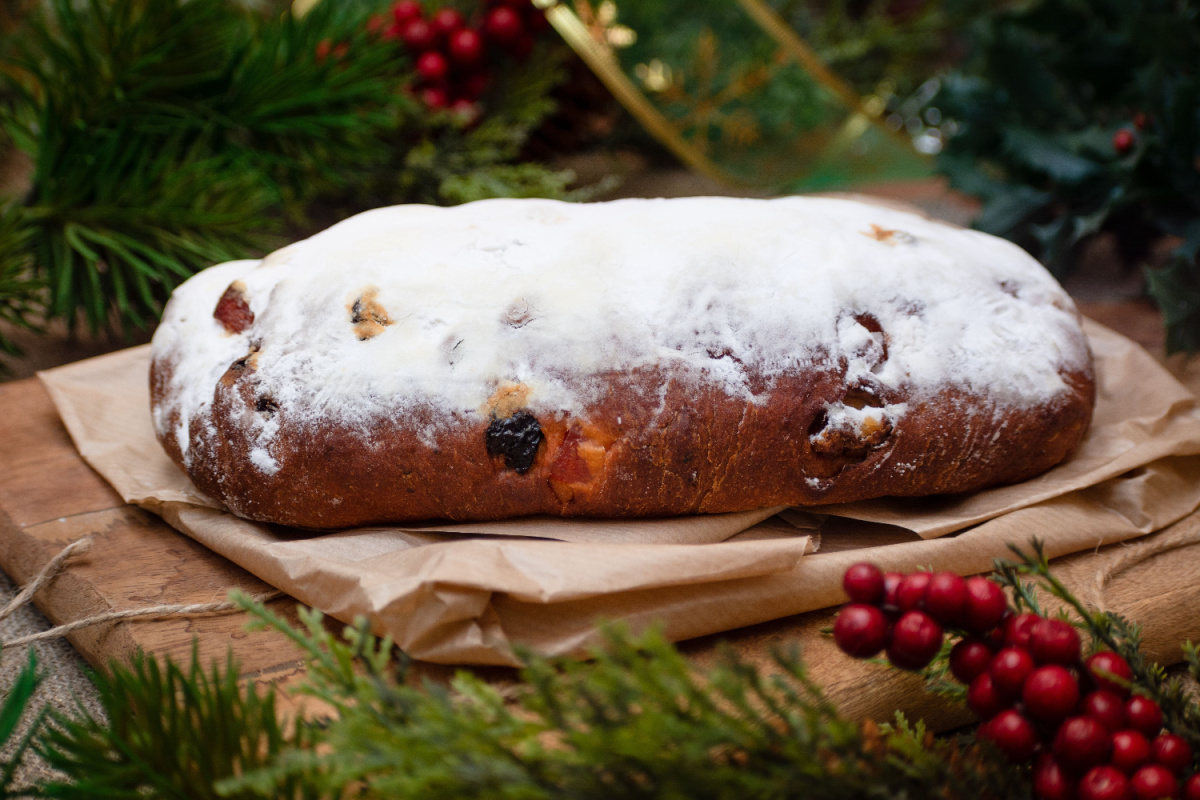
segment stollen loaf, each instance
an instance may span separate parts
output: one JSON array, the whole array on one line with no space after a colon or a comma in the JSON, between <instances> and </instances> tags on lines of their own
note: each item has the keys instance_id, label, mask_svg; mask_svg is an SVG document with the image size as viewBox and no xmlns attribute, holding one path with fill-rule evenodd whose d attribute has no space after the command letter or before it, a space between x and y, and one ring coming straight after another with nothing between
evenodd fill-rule
<instances>
[{"instance_id":1,"label":"stollen loaf","mask_svg":"<svg viewBox=\"0 0 1200 800\"><path fill-rule=\"evenodd\" d=\"M429 519L484 520L536 514L605 517L665 516L968 491L1036 476L1069 456L1089 426L1096 390L1091 355L1070 297L1036 261L1010 242L888 208L837 198L697 198L573 204L544 200L489 200L448 208L408 205L365 212L263 258L221 264L199 273L175 290L154 337L151 387L153 423L164 449L202 490L245 518L318 529Z\"/></svg>"}]
</instances>

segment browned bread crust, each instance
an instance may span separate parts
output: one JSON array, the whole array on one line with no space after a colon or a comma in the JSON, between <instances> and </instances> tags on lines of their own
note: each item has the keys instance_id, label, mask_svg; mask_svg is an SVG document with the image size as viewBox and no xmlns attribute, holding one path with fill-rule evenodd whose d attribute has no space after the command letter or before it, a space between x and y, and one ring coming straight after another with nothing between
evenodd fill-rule
<instances>
[{"instance_id":1,"label":"browned bread crust","mask_svg":"<svg viewBox=\"0 0 1200 800\"><path fill-rule=\"evenodd\" d=\"M1090 361L1066 360L1059 372L1063 387L1036 403L1019 405L992 397L986 389L949 384L928 392L871 378L893 357L888 334L872 317L860 321L884 341L871 372L848 376L847 359L826 359L784 372L746 371L752 399L734 395L687 364L646 366L599 375L605 388L571 410L540 408L529 400L531 387L516 381L498 383L478 408L451 408L414 401L355 424L317 424L282 398L267 394L259 377L258 349L274 345L254 338L254 316L236 281L210 305L224 336L246 336L246 355L231 361L217 380L205 411L181 422L177 349L157 347L150 380L157 431L167 454L190 474L197 486L243 517L308 528L327 529L423 519L484 520L536 514L625 517L724 512L778 505L812 505L886 496L915 496L966 491L1030 478L1061 462L1081 440L1090 422L1095 390ZM354 299L345 322L361 337L378 335L394 322L372 297ZM257 430L271 426L270 471L256 466ZM835 419L830 408L881 412ZM1055 346L1088 352L1080 331L1075 339ZM435 426L436 440L417 433Z\"/></svg>"}]
</instances>

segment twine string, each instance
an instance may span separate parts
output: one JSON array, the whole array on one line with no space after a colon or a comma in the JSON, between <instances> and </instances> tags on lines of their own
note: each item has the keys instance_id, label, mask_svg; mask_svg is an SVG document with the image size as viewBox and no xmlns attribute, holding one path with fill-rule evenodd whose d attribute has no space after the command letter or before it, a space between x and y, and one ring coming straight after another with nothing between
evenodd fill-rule
<instances>
[{"instance_id":1,"label":"twine string","mask_svg":"<svg viewBox=\"0 0 1200 800\"><path fill-rule=\"evenodd\" d=\"M61 637L78 630L103 623L138 618L160 618L169 616L211 614L237 610L239 606L228 600L186 604L161 604L148 607L110 611L60 625L47 630L0 642L0 648L10 648ZM0 612L0 622L28 603L37 592L57 576L71 556L87 552L91 548L93 537L89 535L69 544L44 566L37 574ZM263 603L283 596L284 592L273 590L251 597L253 601Z\"/></svg>"},{"instance_id":2,"label":"twine string","mask_svg":"<svg viewBox=\"0 0 1200 800\"><path fill-rule=\"evenodd\" d=\"M1092 594L1095 608L1102 612L1107 611L1104 596L1105 589L1117 575L1158 554L1200 543L1200 527L1178 531L1130 544L1118 550L1119 555L1097 571L1092 589Z\"/></svg>"}]
</instances>

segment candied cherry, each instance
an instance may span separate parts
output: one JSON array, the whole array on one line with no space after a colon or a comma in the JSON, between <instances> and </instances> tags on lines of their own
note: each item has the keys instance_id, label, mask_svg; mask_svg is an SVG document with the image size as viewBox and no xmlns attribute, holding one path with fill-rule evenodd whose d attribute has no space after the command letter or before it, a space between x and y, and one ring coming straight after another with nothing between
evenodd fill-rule
<instances>
[{"instance_id":1,"label":"candied cherry","mask_svg":"<svg viewBox=\"0 0 1200 800\"><path fill-rule=\"evenodd\" d=\"M836 644L847 654L857 658L870 658L882 651L887 644L888 638L888 628L886 618L880 609L871 605L855 603L845 606L839 613L833 627L833 633Z\"/></svg>"},{"instance_id":2,"label":"candied cherry","mask_svg":"<svg viewBox=\"0 0 1200 800\"><path fill-rule=\"evenodd\" d=\"M885 591L884 574L876 565L868 562L859 562L849 567L845 572L843 578L843 588L851 602L878 605L883 603Z\"/></svg>"},{"instance_id":3,"label":"candied cherry","mask_svg":"<svg viewBox=\"0 0 1200 800\"><path fill-rule=\"evenodd\" d=\"M1080 694L1078 682L1072 673L1061 665L1051 664L1035 668L1025 680L1022 690L1022 699L1029 714L1039 720L1050 721L1060 720L1070 715L1078 703Z\"/></svg>"},{"instance_id":4,"label":"candied cherry","mask_svg":"<svg viewBox=\"0 0 1200 800\"><path fill-rule=\"evenodd\" d=\"M894 626L891 641L887 649L887 655L892 664L902 669L915 671L923 668L929 663L941 648L943 640L943 631L940 625L925 613L918 610L912 610L903 614Z\"/></svg>"}]
</instances>

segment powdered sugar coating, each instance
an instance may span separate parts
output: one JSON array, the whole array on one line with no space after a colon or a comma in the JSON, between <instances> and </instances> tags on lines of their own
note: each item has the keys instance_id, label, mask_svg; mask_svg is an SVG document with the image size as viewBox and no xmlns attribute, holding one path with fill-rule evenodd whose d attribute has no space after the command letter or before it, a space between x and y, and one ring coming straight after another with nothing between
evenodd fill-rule
<instances>
[{"instance_id":1,"label":"powdered sugar coating","mask_svg":"<svg viewBox=\"0 0 1200 800\"><path fill-rule=\"evenodd\" d=\"M154 417L161 434L176 440L187 463L189 426L206 418L216 383L233 362L257 348L253 381L295 420L333 421L354 429L418 405L464 414L487 414L486 400L506 381L528 386L527 406L535 413L575 414L604 390L604 373L657 367L716 384L731 396L755 402L779 374L813 367L844 372L845 381L905 390L911 402L953 385L1007 407L1032 408L1067 390L1062 373L1085 370L1089 357L1071 300L1036 261L1007 241L885 208L841 199L792 197L773 200L700 198L572 204L541 200L491 200L450 208L403 206L368 211L258 261L231 262L202 272L176 290L154 339L155 358L172 362L171 383ZM229 333L212 315L218 299L234 279L243 282L255 323L243 333ZM369 290L388 322L364 340L352 322L352 307ZM271 474L272 417L248 414L256 420L251 461ZM829 408L831 419L899 419L906 404L875 410ZM419 434L436 444L436 426Z\"/></svg>"}]
</instances>

